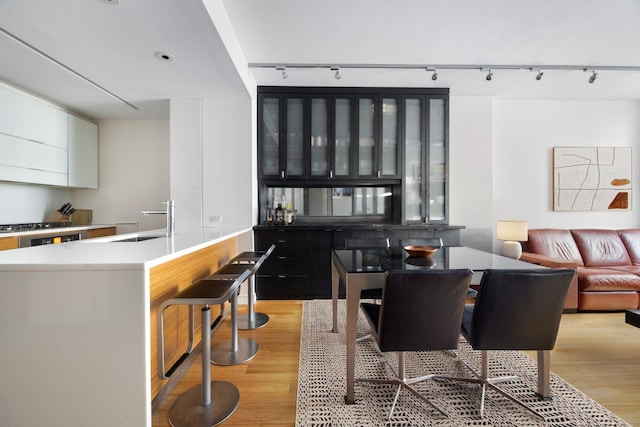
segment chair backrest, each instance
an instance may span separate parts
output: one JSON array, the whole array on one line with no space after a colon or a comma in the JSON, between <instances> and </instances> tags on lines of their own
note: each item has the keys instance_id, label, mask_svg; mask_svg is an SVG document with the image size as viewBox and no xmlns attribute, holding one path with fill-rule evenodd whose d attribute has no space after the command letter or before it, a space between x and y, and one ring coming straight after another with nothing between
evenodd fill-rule
<instances>
[{"instance_id":1,"label":"chair backrest","mask_svg":"<svg viewBox=\"0 0 640 427\"><path fill-rule=\"evenodd\" d=\"M427 246L435 248L443 248L443 242L441 238L415 238L413 239L401 239L399 242L401 247L410 246Z\"/></svg>"},{"instance_id":2,"label":"chair backrest","mask_svg":"<svg viewBox=\"0 0 640 427\"><path fill-rule=\"evenodd\" d=\"M462 330L463 334L476 350L550 350L554 347L567 293L575 274L574 269L527 269L525 270L486 270L481 280L472 313L465 313Z\"/></svg>"},{"instance_id":3,"label":"chair backrest","mask_svg":"<svg viewBox=\"0 0 640 427\"><path fill-rule=\"evenodd\" d=\"M470 269L454 269L450 270L407 270L387 272L383 292L376 338L381 351L427 351L453 349L458 347L461 320L465 301L472 274Z\"/></svg>"},{"instance_id":4,"label":"chair backrest","mask_svg":"<svg viewBox=\"0 0 640 427\"><path fill-rule=\"evenodd\" d=\"M358 238L354 239L345 239L345 249L376 249L381 248L388 249L390 245L389 244L389 238Z\"/></svg>"}]
</instances>

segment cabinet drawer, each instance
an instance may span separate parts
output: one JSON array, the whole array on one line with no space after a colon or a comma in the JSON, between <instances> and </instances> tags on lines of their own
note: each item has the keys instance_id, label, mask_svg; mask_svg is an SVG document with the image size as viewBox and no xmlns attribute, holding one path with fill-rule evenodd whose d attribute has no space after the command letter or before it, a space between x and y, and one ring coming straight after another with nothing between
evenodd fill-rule
<instances>
[{"instance_id":1,"label":"cabinet drawer","mask_svg":"<svg viewBox=\"0 0 640 427\"><path fill-rule=\"evenodd\" d=\"M258 299L303 299L308 298L308 278L305 276L287 276L283 277L265 276L258 275L256 278L256 291Z\"/></svg>"},{"instance_id":2,"label":"cabinet drawer","mask_svg":"<svg viewBox=\"0 0 640 427\"><path fill-rule=\"evenodd\" d=\"M283 275L306 276L308 271L308 259L299 257L291 257L280 255L274 255L272 254L260 268L259 273L265 275Z\"/></svg>"}]
</instances>

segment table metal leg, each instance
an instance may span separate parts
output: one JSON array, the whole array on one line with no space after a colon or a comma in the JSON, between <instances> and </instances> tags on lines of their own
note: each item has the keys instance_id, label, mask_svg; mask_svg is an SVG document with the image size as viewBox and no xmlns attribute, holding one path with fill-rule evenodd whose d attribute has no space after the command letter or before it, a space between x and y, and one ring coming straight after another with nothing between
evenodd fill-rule
<instances>
[{"instance_id":1,"label":"table metal leg","mask_svg":"<svg viewBox=\"0 0 640 427\"><path fill-rule=\"evenodd\" d=\"M544 400L551 400L550 383L550 351L546 350L537 350L538 372L538 389L537 393L538 397Z\"/></svg>"},{"instance_id":2,"label":"table metal leg","mask_svg":"<svg viewBox=\"0 0 640 427\"><path fill-rule=\"evenodd\" d=\"M355 355L357 327L358 313L361 289L363 289L355 278L346 287L346 336L347 358L347 373L346 377L347 385L347 393L344 400L348 404L355 404L355 398L354 388L355 378ZM346 283L349 279L348 275L345 281Z\"/></svg>"},{"instance_id":3,"label":"table metal leg","mask_svg":"<svg viewBox=\"0 0 640 427\"><path fill-rule=\"evenodd\" d=\"M337 333L338 331L338 310L339 286L339 273L332 259L331 267L332 279L332 311L333 319L332 332Z\"/></svg>"}]
</instances>

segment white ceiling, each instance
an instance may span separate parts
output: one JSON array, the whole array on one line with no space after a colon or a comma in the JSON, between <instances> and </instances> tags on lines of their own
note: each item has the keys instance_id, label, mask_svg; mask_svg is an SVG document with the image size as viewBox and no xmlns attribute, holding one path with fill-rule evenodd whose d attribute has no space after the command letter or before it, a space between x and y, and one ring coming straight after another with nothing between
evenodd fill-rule
<instances>
[{"instance_id":1,"label":"white ceiling","mask_svg":"<svg viewBox=\"0 0 640 427\"><path fill-rule=\"evenodd\" d=\"M606 71L597 67L625 66L640 67L640 0L496 0L483 2L478 0L122 0L116 6L98 0L0 0L0 27L135 106L137 111L32 52L0 33L0 79L44 97L90 118L146 119L168 117L168 98L209 98L241 90L243 83L220 36L228 29L214 27L229 23L247 63L292 64L323 64L322 68L300 69L289 67L285 81L274 68L250 68L255 84L266 85L450 87L452 95L534 99L594 99L615 100L640 99L640 71ZM546 69L542 81L534 80L538 70L495 70L492 82L485 81L486 70L438 70L439 78L435 83L424 69L392 69L400 64L418 67L440 64L463 65L533 65L594 67L599 76L594 84L586 83L591 72ZM343 68L349 64L390 65L390 69ZM160 62L154 54L160 50L174 55L174 62ZM338 81L328 65L344 65ZM225 9L228 16L209 16L209 10L222 15Z\"/></svg>"}]
</instances>

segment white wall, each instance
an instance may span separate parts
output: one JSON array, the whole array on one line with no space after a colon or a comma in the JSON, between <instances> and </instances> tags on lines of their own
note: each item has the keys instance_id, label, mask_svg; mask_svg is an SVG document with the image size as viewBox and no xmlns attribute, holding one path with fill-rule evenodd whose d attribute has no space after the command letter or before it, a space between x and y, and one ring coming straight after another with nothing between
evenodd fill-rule
<instances>
[{"instance_id":1,"label":"white wall","mask_svg":"<svg viewBox=\"0 0 640 427\"><path fill-rule=\"evenodd\" d=\"M175 215L176 229L185 226L202 227L203 174L204 160L202 155L203 145L203 124L202 99L182 99L170 101L170 115L171 119L170 132L170 179L171 197L175 202Z\"/></svg>"},{"instance_id":2,"label":"white wall","mask_svg":"<svg viewBox=\"0 0 640 427\"><path fill-rule=\"evenodd\" d=\"M637 171L639 166L638 155L640 151L640 102L626 101L557 101L495 100L479 97L451 97L450 143L451 180L450 195L450 224L467 226L462 233L463 244L485 249L501 251L501 243L495 240L495 222L499 219L523 219L528 221L530 228L609 228L640 227L640 223L635 206L640 200L640 186L634 185L632 197L632 210L603 212L555 212L552 207L552 148L556 146L633 146L633 169Z\"/></svg>"},{"instance_id":3,"label":"white wall","mask_svg":"<svg viewBox=\"0 0 640 427\"><path fill-rule=\"evenodd\" d=\"M162 210L166 208L160 203L169 199L169 120L108 120L99 122L99 190L73 190L73 204L77 209L93 209L93 224L134 223L134 225L122 224L118 228L118 232L135 232L135 222L141 231L166 227L166 219L164 215L142 216L141 210Z\"/></svg>"},{"instance_id":4,"label":"white wall","mask_svg":"<svg viewBox=\"0 0 640 427\"><path fill-rule=\"evenodd\" d=\"M582 212L553 211L552 192L552 148L560 146L630 146L634 155L633 170L638 170L638 156L640 145L640 102L626 101L607 102L569 101L494 101L494 209L498 219L527 219L531 228L551 227L566 228L619 228L640 226L640 219L633 208L640 199L640 185L633 184L632 199L632 210L622 211L618 210Z\"/></svg>"},{"instance_id":5,"label":"white wall","mask_svg":"<svg viewBox=\"0 0 640 427\"><path fill-rule=\"evenodd\" d=\"M217 226L220 218L223 224L250 226L255 225L257 216L256 211L257 198L256 183L256 157L254 129L254 101L246 92L235 96L204 100L203 109L204 122L203 171L203 217L205 226Z\"/></svg>"},{"instance_id":6,"label":"white wall","mask_svg":"<svg viewBox=\"0 0 640 427\"><path fill-rule=\"evenodd\" d=\"M449 173L450 183L449 191L450 197L450 224L466 226L461 232L461 244L485 250L492 250L491 238L493 227L494 217L492 200L493 196L492 178L493 168L492 140L493 136L492 121L492 100L488 97L450 97L450 169Z\"/></svg>"},{"instance_id":7,"label":"white wall","mask_svg":"<svg viewBox=\"0 0 640 427\"><path fill-rule=\"evenodd\" d=\"M36 222L43 222L47 217L51 213L66 203L72 202L72 190L65 188L60 188L0 182L0 224L10 224Z\"/></svg>"}]
</instances>

